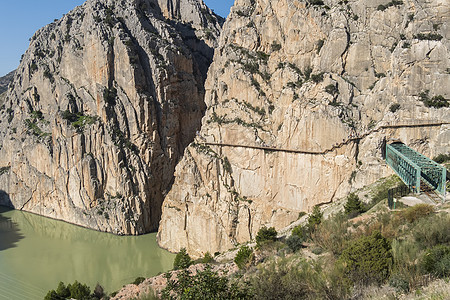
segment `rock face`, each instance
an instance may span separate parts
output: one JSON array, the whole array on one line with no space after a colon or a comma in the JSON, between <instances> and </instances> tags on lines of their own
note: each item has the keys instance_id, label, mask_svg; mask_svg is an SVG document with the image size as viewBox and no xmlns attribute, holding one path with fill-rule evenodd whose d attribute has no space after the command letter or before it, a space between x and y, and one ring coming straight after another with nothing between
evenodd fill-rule
<instances>
[{"instance_id":1,"label":"rock face","mask_svg":"<svg viewBox=\"0 0 450 300\"><path fill-rule=\"evenodd\" d=\"M160 219L162 201L172 182L175 167L186 147L193 139L205 110L204 97L204 84L208 67L211 62L222 21L209 10L201 0L125 0L121 1L103 0L89 0L60 19L36 32L14 76L14 80L0 112L0 204L32 212L99 230L122 234L138 234L156 230Z\"/></svg>"},{"instance_id":2,"label":"rock face","mask_svg":"<svg viewBox=\"0 0 450 300\"><path fill-rule=\"evenodd\" d=\"M185 246L190 254L199 256L206 252L222 251L253 238L262 226L285 227L298 218L299 212L311 210L314 205L329 202L344 196L350 191L371 183L383 176L391 174L382 157L383 144L390 139L398 139L428 156L446 152L450 149L450 109L442 106L448 106L450 95L450 5L448 1L431 0L423 1L354 0L337 2L325 0L325 5L315 5L295 0L237 0L225 24L207 79L205 100L207 107L199 137L187 149L176 169L174 185L164 201L158 237L161 246L175 252ZM429 124L425 126L381 127L388 125L404 125Z\"/></svg>"},{"instance_id":3,"label":"rock face","mask_svg":"<svg viewBox=\"0 0 450 300\"><path fill-rule=\"evenodd\" d=\"M7 90L8 86L12 80L14 75L14 71L11 72L2 77L0 77L0 94L4 93Z\"/></svg>"}]
</instances>

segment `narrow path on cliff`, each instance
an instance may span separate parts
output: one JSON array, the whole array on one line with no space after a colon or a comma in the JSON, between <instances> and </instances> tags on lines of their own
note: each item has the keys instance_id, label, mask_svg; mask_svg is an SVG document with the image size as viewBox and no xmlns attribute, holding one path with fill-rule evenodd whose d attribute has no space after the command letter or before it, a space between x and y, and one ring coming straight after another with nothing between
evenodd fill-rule
<instances>
[{"instance_id":1,"label":"narrow path on cliff","mask_svg":"<svg viewBox=\"0 0 450 300\"><path fill-rule=\"evenodd\" d=\"M426 122L428 123L410 124L404 124L382 125L378 127L368 131L358 136L348 138L340 143L334 145L330 148L323 151L298 150L292 149L274 148L276 147L264 146L240 145L236 144L215 142L202 142L202 144L214 146L229 147L234 147L254 149L270 151L279 152L295 153L317 155L323 155L342 147L352 142L359 141L376 132L386 129L414 128L427 127L433 127L445 125L449 125L450 122Z\"/></svg>"}]
</instances>

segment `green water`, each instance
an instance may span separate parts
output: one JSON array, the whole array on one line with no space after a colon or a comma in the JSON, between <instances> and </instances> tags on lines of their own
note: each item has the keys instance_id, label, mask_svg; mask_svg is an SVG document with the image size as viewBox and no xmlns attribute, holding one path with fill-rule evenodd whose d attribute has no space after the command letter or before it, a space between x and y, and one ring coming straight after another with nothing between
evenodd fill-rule
<instances>
[{"instance_id":1,"label":"green water","mask_svg":"<svg viewBox=\"0 0 450 300\"><path fill-rule=\"evenodd\" d=\"M62 222L19 211L10 210L0 207L0 299L14 300L19 299L43 299L47 291L56 288L59 281L71 283L77 280L90 286L92 290L97 282L101 284L108 293L118 290L124 285L133 281L138 276L149 277L168 270L172 267L174 255L159 248L156 242L156 234L123 237L98 232Z\"/></svg>"}]
</instances>

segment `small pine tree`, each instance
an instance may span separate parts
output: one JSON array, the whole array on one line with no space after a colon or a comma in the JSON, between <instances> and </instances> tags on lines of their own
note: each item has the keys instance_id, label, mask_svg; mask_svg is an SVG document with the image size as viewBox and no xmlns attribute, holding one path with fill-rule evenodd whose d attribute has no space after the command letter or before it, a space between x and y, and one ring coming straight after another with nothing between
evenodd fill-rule
<instances>
[{"instance_id":1,"label":"small pine tree","mask_svg":"<svg viewBox=\"0 0 450 300\"><path fill-rule=\"evenodd\" d=\"M362 203L359 198L355 193L351 193L347 198L347 201L345 205L344 206L345 212L350 215L355 216L360 213L364 212L364 210L362 204Z\"/></svg>"},{"instance_id":2,"label":"small pine tree","mask_svg":"<svg viewBox=\"0 0 450 300\"><path fill-rule=\"evenodd\" d=\"M264 226L258 232L256 238L256 242L258 247L259 247L264 243L269 242L276 241L277 237L277 232L274 227L272 227L268 228Z\"/></svg>"},{"instance_id":3,"label":"small pine tree","mask_svg":"<svg viewBox=\"0 0 450 300\"><path fill-rule=\"evenodd\" d=\"M234 261L239 268L240 269L242 269L246 267L252 260L253 256L253 249L246 246L242 246L237 253L235 258Z\"/></svg>"},{"instance_id":4,"label":"small pine tree","mask_svg":"<svg viewBox=\"0 0 450 300\"><path fill-rule=\"evenodd\" d=\"M214 258L212 256L209 252L206 252L204 255L204 256L201 260L202 263L209 263L213 262Z\"/></svg>"},{"instance_id":5,"label":"small pine tree","mask_svg":"<svg viewBox=\"0 0 450 300\"><path fill-rule=\"evenodd\" d=\"M192 263L192 259L191 258L187 253L186 248L182 248L179 253L175 257L173 266L175 270L180 269L188 268Z\"/></svg>"},{"instance_id":6,"label":"small pine tree","mask_svg":"<svg viewBox=\"0 0 450 300\"><path fill-rule=\"evenodd\" d=\"M320 210L319 206L315 205L312 212L308 219L308 226L310 231L314 231L318 225L322 222L323 214Z\"/></svg>"}]
</instances>

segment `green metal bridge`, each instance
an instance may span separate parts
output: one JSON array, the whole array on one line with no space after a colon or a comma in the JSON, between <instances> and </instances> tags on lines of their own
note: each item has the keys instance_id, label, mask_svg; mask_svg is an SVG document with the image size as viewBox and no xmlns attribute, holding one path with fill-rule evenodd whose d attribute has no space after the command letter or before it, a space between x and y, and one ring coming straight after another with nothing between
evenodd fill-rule
<instances>
[{"instance_id":1,"label":"green metal bridge","mask_svg":"<svg viewBox=\"0 0 450 300\"><path fill-rule=\"evenodd\" d=\"M445 198L446 188L446 168L445 168L427 157L415 151L399 141L391 144L386 145L386 162L398 175L404 183L408 186L410 190L416 193L435 191Z\"/></svg>"}]
</instances>

